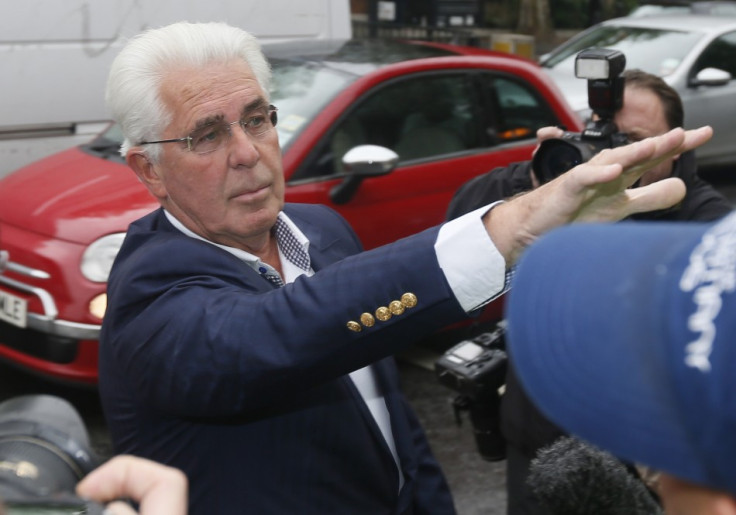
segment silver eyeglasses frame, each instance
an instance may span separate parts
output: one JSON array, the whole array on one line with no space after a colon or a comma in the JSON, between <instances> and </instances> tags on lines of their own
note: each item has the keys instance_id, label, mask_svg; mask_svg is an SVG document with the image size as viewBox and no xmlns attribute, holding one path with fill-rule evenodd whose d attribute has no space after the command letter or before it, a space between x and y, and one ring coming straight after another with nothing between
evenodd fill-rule
<instances>
[{"instance_id":1,"label":"silver eyeglasses frame","mask_svg":"<svg viewBox=\"0 0 736 515\"><path fill-rule=\"evenodd\" d=\"M232 138L232 126L238 124L246 134L253 137L261 135L276 127L278 119L277 113L278 109L275 105L270 105L266 108L267 116L267 120L263 125L254 128L249 124L255 117L250 114L238 120L224 124L227 130L225 138L215 147L209 150L202 152L197 152L194 148L193 142L195 138L192 136L203 128L196 129L186 137L152 141L143 141L137 145L145 145L165 143L186 142L188 151L203 155L211 153L222 147L222 145Z\"/></svg>"}]
</instances>

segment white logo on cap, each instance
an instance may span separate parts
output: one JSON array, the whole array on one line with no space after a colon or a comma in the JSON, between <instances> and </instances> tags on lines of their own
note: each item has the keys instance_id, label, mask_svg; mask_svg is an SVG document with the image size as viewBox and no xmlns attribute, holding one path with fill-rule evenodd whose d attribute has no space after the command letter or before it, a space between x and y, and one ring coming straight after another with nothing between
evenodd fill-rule
<instances>
[{"instance_id":1,"label":"white logo on cap","mask_svg":"<svg viewBox=\"0 0 736 515\"><path fill-rule=\"evenodd\" d=\"M706 233L690 255L690 262L680 281L680 289L684 292L693 292L693 301L697 309L688 319L688 328L700 336L686 346L685 365L696 368L705 373L711 370L710 358L713 342L717 334L716 318L721 310L724 292L731 293L736 289L736 215L730 215Z\"/></svg>"}]
</instances>

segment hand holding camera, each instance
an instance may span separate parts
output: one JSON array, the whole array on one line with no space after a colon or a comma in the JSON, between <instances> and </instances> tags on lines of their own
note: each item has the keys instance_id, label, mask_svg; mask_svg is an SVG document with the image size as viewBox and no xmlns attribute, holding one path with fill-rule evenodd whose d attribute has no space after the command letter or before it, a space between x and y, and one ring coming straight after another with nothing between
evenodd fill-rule
<instances>
[{"instance_id":1,"label":"hand holding camera","mask_svg":"<svg viewBox=\"0 0 736 515\"><path fill-rule=\"evenodd\" d=\"M86 476L77 486L76 491L78 495L100 502L108 502L123 498L130 498L139 503L139 512L134 511L129 504L122 502L113 502L107 505L105 512L118 515L152 514L183 515L187 513L187 478L180 470L145 459L126 455L121 455L113 458Z\"/></svg>"},{"instance_id":2,"label":"hand holding camera","mask_svg":"<svg viewBox=\"0 0 736 515\"><path fill-rule=\"evenodd\" d=\"M37 515L90 514L136 514L129 503L121 501L104 506L102 503L128 498L139 504L141 515L184 515L187 510L187 479L179 470L144 459L131 456L117 456L98 467L100 461L91 448L89 435L82 419L74 407L64 399L49 395L23 395L0 402L0 515L32 514Z\"/></svg>"}]
</instances>

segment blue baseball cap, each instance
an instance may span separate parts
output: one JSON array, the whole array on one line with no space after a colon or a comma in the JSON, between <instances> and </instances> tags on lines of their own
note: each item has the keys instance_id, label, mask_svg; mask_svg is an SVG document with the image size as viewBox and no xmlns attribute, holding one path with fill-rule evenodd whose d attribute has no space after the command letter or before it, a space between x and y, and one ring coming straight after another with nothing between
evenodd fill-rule
<instances>
[{"instance_id":1,"label":"blue baseball cap","mask_svg":"<svg viewBox=\"0 0 736 515\"><path fill-rule=\"evenodd\" d=\"M508 326L507 340L511 359L526 392L542 412L561 427L627 461L644 464L686 480L736 494L736 212L714 223L623 222L615 224L578 224L553 231L531 246L520 260L506 306Z\"/></svg>"}]
</instances>

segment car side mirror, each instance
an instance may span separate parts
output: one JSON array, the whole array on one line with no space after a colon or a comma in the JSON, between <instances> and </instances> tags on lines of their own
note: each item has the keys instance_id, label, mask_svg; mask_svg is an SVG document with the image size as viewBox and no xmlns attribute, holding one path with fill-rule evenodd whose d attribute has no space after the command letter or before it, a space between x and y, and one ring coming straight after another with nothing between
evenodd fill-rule
<instances>
[{"instance_id":1,"label":"car side mirror","mask_svg":"<svg viewBox=\"0 0 736 515\"><path fill-rule=\"evenodd\" d=\"M721 86L726 84L731 81L732 77L729 72L716 68L709 67L701 70L695 77L690 80L688 84L690 87L707 86Z\"/></svg>"},{"instance_id":2,"label":"car side mirror","mask_svg":"<svg viewBox=\"0 0 736 515\"><path fill-rule=\"evenodd\" d=\"M345 204L352 198L363 180L370 177L374 177L389 174L396 166L400 157L394 151L382 146L372 145L360 145L351 149L343 156L342 161L345 172L345 179L340 183L334 186L330 192L330 198L336 204Z\"/></svg>"}]
</instances>

